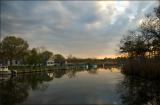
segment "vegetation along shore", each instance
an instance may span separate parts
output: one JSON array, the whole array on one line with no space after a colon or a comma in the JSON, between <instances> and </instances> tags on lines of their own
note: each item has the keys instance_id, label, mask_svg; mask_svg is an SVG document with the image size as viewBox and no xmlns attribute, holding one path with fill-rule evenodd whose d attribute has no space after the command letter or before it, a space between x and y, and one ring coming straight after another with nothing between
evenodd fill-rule
<instances>
[{"instance_id":1,"label":"vegetation along shore","mask_svg":"<svg viewBox=\"0 0 160 105\"><path fill-rule=\"evenodd\" d=\"M153 12L149 14L147 14L145 18L144 17L136 30L128 31L127 35L125 35L121 41L120 46L120 53L123 53L127 54L128 58L128 60L124 64L122 70L123 73L126 74L137 76L139 76L150 79L160 79L160 5L156 8L155 8Z\"/></svg>"}]
</instances>

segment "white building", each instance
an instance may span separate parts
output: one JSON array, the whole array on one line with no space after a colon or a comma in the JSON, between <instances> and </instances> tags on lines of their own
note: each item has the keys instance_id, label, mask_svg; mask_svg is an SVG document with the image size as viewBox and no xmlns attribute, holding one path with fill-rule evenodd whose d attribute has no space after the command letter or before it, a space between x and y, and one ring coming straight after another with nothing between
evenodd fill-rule
<instances>
[{"instance_id":1,"label":"white building","mask_svg":"<svg viewBox=\"0 0 160 105\"><path fill-rule=\"evenodd\" d=\"M65 60L60 60L50 59L46 61L46 66L63 66L67 64L67 61Z\"/></svg>"},{"instance_id":2,"label":"white building","mask_svg":"<svg viewBox=\"0 0 160 105\"><path fill-rule=\"evenodd\" d=\"M49 59L46 63L47 66L54 66L54 63L55 65L54 59Z\"/></svg>"}]
</instances>

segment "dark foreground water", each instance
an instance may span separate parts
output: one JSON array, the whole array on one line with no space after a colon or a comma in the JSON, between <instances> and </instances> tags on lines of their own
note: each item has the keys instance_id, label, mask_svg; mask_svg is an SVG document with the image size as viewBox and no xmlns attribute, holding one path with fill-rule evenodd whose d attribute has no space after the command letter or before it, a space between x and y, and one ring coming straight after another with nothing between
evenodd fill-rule
<instances>
[{"instance_id":1,"label":"dark foreground water","mask_svg":"<svg viewBox=\"0 0 160 105\"><path fill-rule=\"evenodd\" d=\"M152 81L148 81L143 79L132 77L127 77L120 73L120 69L116 68L109 68L107 69L102 69L80 70L59 70L46 73L37 73L25 75L20 75L12 78L8 77L5 78L6 80L0 82L0 105L12 105L17 104L15 105L36 104L92 104L96 104L119 105L160 105L160 82Z\"/></svg>"}]
</instances>

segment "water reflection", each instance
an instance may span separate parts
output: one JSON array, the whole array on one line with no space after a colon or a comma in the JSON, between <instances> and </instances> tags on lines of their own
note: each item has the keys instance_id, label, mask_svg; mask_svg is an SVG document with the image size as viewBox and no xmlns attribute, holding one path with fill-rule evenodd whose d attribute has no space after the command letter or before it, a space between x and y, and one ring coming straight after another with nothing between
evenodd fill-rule
<instances>
[{"instance_id":1,"label":"water reflection","mask_svg":"<svg viewBox=\"0 0 160 105\"><path fill-rule=\"evenodd\" d=\"M115 67L109 67L105 69L86 69L88 70L81 69L59 70L55 70L48 72L20 75L10 78L8 76L6 80L0 82L0 105L4 105L27 104L35 104L39 103L50 104L57 103L80 104L101 104L124 105L160 105L160 86L159 82L149 81L134 77L130 77L124 76L120 73L119 68Z\"/></svg>"},{"instance_id":2,"label":"water reflection","mask_svg":"<svg viewBox=\"0 0 160 105\"><path fill-rule=\"evenodd\" d=\"M47 73L38 73L38 74L22 75L20 75L16 77L11 78L5 81L1 81L0 86L0 103L3 105L13 105L17 103L21 103L21 102L25 101L29 94L28 92L30 89L35 90L45 90L47 88L47 84L43 84L43 82L52 80L52 78L51 78L47 75L45 74Z\"/></svg>"},{"instance_id":3,"label":"water reflection","mask_svg":"<svg viewBox=\"0 0 160 105\"><path fill-rule=\"evenodd\" d=\"M139 78L126 76L123 81L120 82L117 87L118 93L120 94L122 103L124 105L160 105L160 82L158 81L150 81Z\"/></svg>"},{"instance_id":4,"label":"water reflection","mask_svg":"<svg viewBox=\"0 0 160 105\"><path fill-rule=\"evenodd\" d=\"M97 74L98 73L97 69L90 69L92 70L88 70L88 73L93 74Z\"/></svg>"},{"instance_id":5,"label":"water reflection","mask_svg":"<svg viewBox=\"0 0 160 105\"><path fill-rule=\"evenodd\" d=\"M71 78L75 77L77 72L83 71L85 70L54 70L54 71L39 73L27 74L23 75L19 75L15 77L7 76L5 76L1 77L0 86L0 104L5 105L14 105L18 103L20 103L26 100L29 94L30 89L31 90L35 91L34 90L46 91L45 90L48 86L47 82L48 82L56 78L62 78L65 74L70 78ZM95 69L94 72L96 71Z\"/></svg>"},{"instance_id":6,"label":"water reflection","mask_svg":"<svg viewBox=\"0 0 160 105\"><path fill-rule=\"evenodd\" d=\"M28 96L28 91L26 91L30 88L29 87L26 83L20 82L18 82L14 80L7 80L9 81L1 82L0 85L0 103L3 105L14 105L15 103L19 103L24 101Z\"/></svg>"}]
</instances>

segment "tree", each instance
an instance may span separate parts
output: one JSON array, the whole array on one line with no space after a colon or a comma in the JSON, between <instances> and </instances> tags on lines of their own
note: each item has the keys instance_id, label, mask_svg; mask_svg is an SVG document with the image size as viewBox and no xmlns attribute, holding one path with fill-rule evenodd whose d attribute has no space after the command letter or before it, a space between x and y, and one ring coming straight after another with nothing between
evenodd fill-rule
<instances>
[{"instance_id":1,"label":"tree","mask_svg":"<svg viewBox=\"0 0 160 105\"><path fill-rule=\"evenodd\" d=\"M122 40L121 38L119 49L120 47L120 53L128 53L128 56L131 57L135 56L134 51L134 40L133 42L134 36L133 37L134 33L133 35L134 32L133 31L129 31L129 33L125 36L123 36Z\"/></svg>"},{"instance_id":2,"label":"tree","mask_svg":"<svg viewBox=\"0 0 160 105\"><path fill-rule=\"evenodd\" d=\"M0 65L3 64L3 56L4 58L3 53L4 55L2 48L2 43L0 41Z\"/></svg>"},{"instance_id":3,"label":"tree","mask_svg":"<svg viewBox=\"0 0 160 105\"><path fill-rule=\"evenodd\" d=\"M43 60L44 61L46 61L53 56L53 53L49 51L45 51L41 53Z\"/></svg>"},{"instance_id":4,"label":"tree","mask_svg":"<svg viewBox=\"0 0 160 105\"><path fill-rule=\"evenodd\" d=\"M41 59L40 58L41 62L40 60L41 64L45 65L47 60L48 60L53 57L53 53L49 51L45 51L39 54L39 55Z\"/></svg>"},{"instance_id":5,"label":"tree","mask_svg":"<svg viewBox=\"0 0 160 105\"><path fill-rule=\"evenodd\" d=\"M67 62L71 63L75 63L79 62L80 59L77 58L72 55L69 55L67 58Z\"/></svg>"},{"instance_id":6,"label":"tree","mask_svg":"<svg viewBox=\"0 0 160 105\"><path fill-rule=\"evenodd\" d=\"M3 39L1 45L2 43L2 50L4 57L5 60L10 60L12 66L12 60L19 60L23 59L23 58L26 53L29 46L27 42L28 41L26 41L21 38L13 36L10 36L6 37Z\"/></svg>"},{"instance_id":7,"label":"tree","mask_svg":"<svg viewBox=\"0 0 160 105\"><path fill-rule=\"evenodd\" d=\"M155 12L157 17L160 19L160 0L159 2L159 6L156 8L155 8L154 12Z\"/></svg>"},{"instance_id":8,"label":"tree","mask_svg":"<svg viewBox=\"0 0 160 105\"><path fill-rule=\"evenodd\" d=\"M30 49L28 56L26 58L26 63L30 65L41 65L45 64L46 61L53 56L53 53L49 51L39 52L39 49L35 48L34 47L31 51Z\"/></svg>"},{"instance_id":9,"label":"tree","mask_svg":"<svg viewBox=\"0 0 160 105\"><path fill-rule=\"evenodd\" d=\"M27 64L32 65L37 64L37 59L38 61L37 56L38 56L37 52L35 48L33 48L33 49L29 51L29 53L27 57L27 61L26 59Z\"/></svg>"},{"instance_id":10,"label":"tree","mask_svg":"<svg viewBox=\"0 0 160 105\"><path fill-rule=\"evenodd\" d=\"M120 43L120 53L128 53L129 57L146 56L146 54L149 58L155 56L160 56L160 20L159 16L160 6L158 6L153 13L146 15L146 17L142 19L142 21L140 25L137 29L138 30L133 31L129 31L125 37L123 37Z\"/></svg>"},{"instance_id":11,"label":"tree","mask_svg":"<svg viewBox=\"0 0 160 105\"><path fill-rule=\"evenodd\" d=\"M130 57L134 57L139 56L144 57L148 49L147 48L146 43L145 45L145 40L141 32L137 30L133 31L129 31L129 34L122 39L120 43L121 43L120 46L120 52L123 53L128 53L129 58Z\"/></svg>"},{"instance_id":12,"label":"tree","mask_svg":"<svg viewBox=\"0 0 160 105\"><path fill-rule=\"evenodd\" d=\"M152 56L156 56L156 55L160 56L160 49L159 51L160 47L160 5L156 8L155 8L154 12L146 16L147 17L143 19L142 23L141 23L139 28L141 29L141 33L142 31L144 38L145 36L147 46L148 46L149 57L150 57L152 53Z\"/></svg>"},{"instance_id":13,"label":"tree","mask_svg":"<svg viewBox=\"0 0 160 105\"><path fill-rule=\"evenodd\" d=\"M30 65L38 65L42 64L42 57L38 52L36 48L33 48L33 49L29 51L29 54L27 58L27 63Z\"/></svg>"},{"instance_id":14,"label":"tree","mask_svg":"<svg viewBox=\"0 0 160 105\"><path fill-rule=\"evenodd\" d=\"M54 57L55 60L58 61L64 61L66 59L60 54L55 54Z\"/></svg>"}]
</instances>

